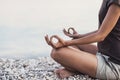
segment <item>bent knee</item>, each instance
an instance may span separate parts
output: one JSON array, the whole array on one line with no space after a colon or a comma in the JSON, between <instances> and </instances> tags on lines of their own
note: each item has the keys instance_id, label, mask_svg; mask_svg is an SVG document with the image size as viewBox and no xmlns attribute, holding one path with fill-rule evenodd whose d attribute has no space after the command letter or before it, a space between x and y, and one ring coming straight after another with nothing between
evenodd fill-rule
<instances>
[{"instance_id":1,"label":"bent knee","mask_svg":"<svg viewBox=\"0 0 120 80\"><path fill-rule=\"evenodd\" d=\"M54 59L56 54L56 50L54 49L52 49L50 56Z\"/></svg>"},{"instance_id":2,"label":"bent knee","mask_svg":"<svg viewBox=\"0 0 120 80\"><path fill-rule=\"evenodd\" d=\"M59 48L61 49L52 49L51 53L51 57L54 59L55 59L62 55L63 52L64 54L63 50L64 52L64 48Z\"/></svg>"}]
</instances>

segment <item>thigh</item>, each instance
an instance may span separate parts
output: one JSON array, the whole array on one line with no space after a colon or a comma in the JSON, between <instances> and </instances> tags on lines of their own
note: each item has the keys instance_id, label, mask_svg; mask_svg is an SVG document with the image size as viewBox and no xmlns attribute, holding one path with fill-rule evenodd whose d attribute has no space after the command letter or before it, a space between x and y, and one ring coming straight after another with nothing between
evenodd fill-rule
<instances>
[{"instance_id":1,"label":"thigh","mask_svg":"<svg viewBox=\"0 0 120 80\"><path fill-rule=\"evenodd\" d=\"M86 44L82 45L75 45L76 47L77 48L83 51L88 52L94 54L96 54L98 51L98 49L96 45L92 44Z\"/></svg>"},{"instance_id":2,"label":"thigh","mask_svg":"<svg viewBox=\"0 0 120 80\"><path fill-rule=\"evenodd\" d=\"M85 74L87 74L93 77L95 77L97 65L97 60L96 55L91 53L91 54L87 52L79 50L75 48L71 47L63 47L65 48L56 49L58 50L53 50L53 52L56 59L57 57L57 62L67 65L67 66L76 70Z\"/></svg>"}]
</instances>

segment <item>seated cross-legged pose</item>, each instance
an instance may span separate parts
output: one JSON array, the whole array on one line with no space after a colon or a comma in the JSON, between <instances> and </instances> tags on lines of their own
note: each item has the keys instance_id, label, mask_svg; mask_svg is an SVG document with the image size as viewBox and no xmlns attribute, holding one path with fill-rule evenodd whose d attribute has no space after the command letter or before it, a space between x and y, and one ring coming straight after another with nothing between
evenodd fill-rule
<instances>
[{"instance_id":1,"label":"seated cross-legged pose","mask_svg":"<svg viewBox=\"0 0 120 80\"><path fill-rule=\"evenodd\" d=\"M106 79L115 80L120 79L120 0L103 0L103 1L99 14L99 26L98 30L89 33L83 34L78 34L78 32L73 28L69 28L68 31L64 29L63 31L65 35L72 38L71 40L65 40L61 38L57 35L54 35L49 38L48 34L47 36L46 34L45 39L48 45L49 45L53 48L51 52L51 57L57 62L64 66L64 69L62 69L56 70L56 72L60 78L64 78L68 77L72 75L81 73L89 75L89 76L101 79ZM55 43L53 39L53 38L55 38L59 41ZM93 43L94 43L97 42L97 46L93 45L90 44ZM73 34L69 32L71 31L69 30L73 30Z\"/></svg>"}]
</instances>

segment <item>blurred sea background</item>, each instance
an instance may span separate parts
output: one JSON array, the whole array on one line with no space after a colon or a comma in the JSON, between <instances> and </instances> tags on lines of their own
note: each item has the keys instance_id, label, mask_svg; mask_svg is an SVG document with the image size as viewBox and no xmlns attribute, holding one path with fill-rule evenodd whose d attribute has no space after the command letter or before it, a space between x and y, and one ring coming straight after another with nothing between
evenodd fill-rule
<instances>
[{"instance_id":1,"label":"blurred sea background","mask_svg":"<svg viewBox=\"0 0 120 80\"><path fill-rule=\"evenodd\" d=\"M44 56L49 56L51 48L51 47L47 45L44 39L44 37L47 33L50 36L54 34L58 35L66 40L69 39L62 33L63 28L73 27L80 33L85 33L96 30L98 27L98 15L102 0L0 0L0 58L34 58Z\"/></svg>"}]
</instances>

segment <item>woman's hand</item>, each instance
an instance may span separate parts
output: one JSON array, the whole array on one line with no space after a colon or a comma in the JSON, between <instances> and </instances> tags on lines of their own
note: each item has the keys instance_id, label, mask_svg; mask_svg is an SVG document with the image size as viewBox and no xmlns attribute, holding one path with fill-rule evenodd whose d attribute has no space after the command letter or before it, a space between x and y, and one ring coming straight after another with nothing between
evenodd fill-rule
<instances>
[{"instance_id":1,"label":"woman's hand","mask_svg":"<svg viewBox=\"0 0 120 80\"><path fill-rule=\"evenodd\" d=\"M52 47L57 49L58 48L65 47L66 45L65 46L65 41L61 38L56 35L54 35L49 38L47 34L45 37L45 39L48 45L50 45ZM53 39L57 39L59 41L55 42L53 41Z\"/></svg>"},{"instance_id":2,"label":"woman's hand","mask_svg":"<svg viewBox=\"0 0 120 80\"><path fill-rule=\"evenodd\" d=\"M80 38L80 34L78 34L78 33L74 28L70 27L70 28L67 29L69 30L63 29L64 34L69 37L75 39Z\"/></svg>"}]
</instances>

